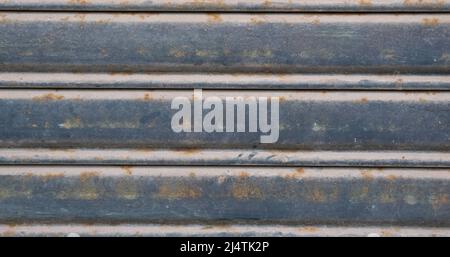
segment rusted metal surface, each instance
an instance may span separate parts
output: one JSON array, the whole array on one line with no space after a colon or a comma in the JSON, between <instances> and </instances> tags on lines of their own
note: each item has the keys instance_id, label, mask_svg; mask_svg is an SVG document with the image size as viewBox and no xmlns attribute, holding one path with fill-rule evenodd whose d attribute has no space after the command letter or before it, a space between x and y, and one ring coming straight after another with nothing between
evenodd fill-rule
<instances>
[{"instance_id":1,"label":"rusted metal surface","mask_svg":"<svg viewBox=\"0 0 450 257\"><path fill-rule=\"evenodd\" d=\"M0 12L0 71L114 72L168 71L199 72L303 72L400 73L450 73L448 39L450 35L450 14L406 14L402 15L380 14L324 14L320 15L292 14L192 14L159 13L125 14L98 13Z\"/></svg>"},{"instance_id":2,"label":"rusted metal surface","mask_svg":"<svg viewBox=\"0 0 450 257\"><path fill-rule=\"evenodd\" d=\"M0 225L0 235L13 237L30 236L58 236L62 237L93 236L114 236L118 237L125 236L150 236L171 237L169 236L199 237L250 236L265 237L269 236L276 237L298 236L315 237L335 237L339 236L370 237L450 237L450 229L446 228L426 227L394 227L390 226L380 227L367 226L363 227L359 227L313 226L257 225L175 225L145 224L137 225L133 224L115 225L60 224L56 225L40 224L22 224L20 225Z\"/></svg>"},{"instance_id":3,"label":"rusted metal surface","mask_svg":"<svg viewBox=\"0 0 450 257\"><path fill-rule=\"evenodd\" d=\"M88 0L84 1L42 0L0 0L0 236L450 236L450 0L356 0L334 1L316 0L294 1L191 0L151 1ZM262 103L244 107L231 121L225 118L228 110L223 109L224 125L233 122L232 133L196 131L196 96L193 89L204 89L202 98L215 97L225 105L226 97L240 97L246 101L255 97L275 98L267 112L272 123L279 120L279 134L274 142L262 143L263 132L245 131ZM174 132L172 118L178 110L171 105L178 97L185 97L193 114L186 123L196 132ZM259 111L255 120L261 128L261 115ZM199 109L202 117L209 111Z\"/></svg>"},{"instance_id":4,"label":"rusted metal surface","mask_svg":"<svg viewBox=\"0 0 450 257\"><path fill-rule=\"evenodd\" d=\"M265 12L269 11L284 12L341 12L345 11L360 12L374 11L393 12L412 12L416 11L431 12L441 12L450 10L450 1L446 0L350 0L340 1L318 0L304 0L300 1L284 0L205 0L137 0L130 1L116 0L4 0L0 2L0 9L7 10L53 10L112 11L215 11L229 12L231 11L258 12Z\"/></svg>"},{"instance_id":5,"label":"rusted metal surface","mask_svg":"<svg viewBox=\"0 0 450 257\"><path fill-rule=\"evenodd\" d=\"M450 205L448 200L450 192L450 174L448 169L425 170L421 169L290 168L188 167L106 167L24 166L4 167L0 168L0 222L93 222L101 223L116 222L149 222L154 221L175 222L212 222L222 220L234 222L244 221L281 224L286 223L311 224L386 224L448 226L450 219Z\"/></svg>"},{"instance_id":6,"label":"rusted metal surface","mask_svg":"<svg viewBox=\"0 0 450 257\"><path fill-rule=\"evenodd\" d=\"M0 73L0 88L31 88L82 89L120 89L190 89L194 88L215 89L294 89L321 90L427 90L450 90L450 75L388 75L320 74L246 74L242 73L232 74L197 73L121 73L116 74L104 73L34 73L26 72L20 73L10 72L8 73Z\"/></svg>"},{"instance_id":7,"label":"rusted metal surface","mask_svg":"<svg viewBox=\"0 0 450 257\"><path fill-rule=\"evenodd\" d=\"M183 166L194 165L227 166L231 165L252 166L333 166L380 167L450 167L450 154L446 152L391 151L313 151L285 150L207 149L189 149L181 150L159 149L80 149L76 148L68 149L60 149L28 148L17 149L1 148L0 153L0 164L5 165L43 164L74 165L175 165Z\"/></svg>"},{"instance_id":8,"label":"rusted metal surface","mask_svg":"<svg viewBox=\"0 0 450 257\"><path fill-rule=\"evenodd\" d=\"M446 92L423 93L411 92L369 92L263 91L204 91L204 97L215 96L224 99L228 96L239 96L243 97L256 96L279 97L279 137L275 144L260 144L261 133L242 133L238 132L220 133L175 133L171 126L172 117L178 111L171 109L171 101L176 97L184 96L192 100L194 91L186 90L141 90L125 91L103 90L0 90L0 118L3 122L0 128L0 142L3 147L75 147L156 148L172 148L271 149L310 150L336 150L359 151L370 150L439 151L447 153L450 149L449 130L450 93Z\"/></svg>"}]
</instances>

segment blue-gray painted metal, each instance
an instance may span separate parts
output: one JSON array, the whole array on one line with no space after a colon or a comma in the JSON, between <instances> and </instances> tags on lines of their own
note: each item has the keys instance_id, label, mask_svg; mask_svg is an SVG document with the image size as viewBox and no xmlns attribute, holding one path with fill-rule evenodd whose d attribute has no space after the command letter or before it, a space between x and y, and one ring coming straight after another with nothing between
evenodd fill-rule
<instances>
[{"instance_id":1,"label":"blue-gray painted metal","mask_svg":"<svg viewBox=\"0 0 450 257\"><path fill-rule=\"evenodd\" d=\"M0 167L0 222L93 222L101 223L124 222L212 222L221 220L235 223L241 221L260 223L345 224L388 224L450 226L450 206L448 199L450 192L450 178L448 170L426 170L356 169L352 168L330 169L284 168L261 168L169 167L165 168L149 167L28 167Z\"/></svg>"},{"instance_id":2,"label":"blue-gray painted metal","mask_svg":"<svg viewBox=\"0 0 450 257\"><path fill-rule=\"evenodd\" d=\"M114 91L97 90L85 91L57 90L0 90L0 119L2 123L0 129L0 142L3 147L69 147L194 148L220 148L318 150L400 150L449 152L450 148L450 117L449 92L427 93L377 92L340 92L248 91L204 91L204 97L217 96L224 100L226 96L276 96L280 98L279 111L279 139L273 144L261 143L260 138L263 133L254 133L229 132L225 133L189 132L175 133L171 125L172 117L179 110L171 109L171 102L175 97L182 96L192 99L192 91L160 91L156 90ZM250 123L247 116L246 124Z\"/></svg>"},{"instance_id":3,"label":"blue-gray painted metal","mask_svg":"<svg viewBox=\"0 0 450 257\"><path fill-rule=\"evenodd\" d=\"M121 72L159 71L222 72L301 72L402 73L450 73L449 61L450 15L445 14L433 15L391 15L387 14L341 15L268 14L264 15L233 14L131 14L81 13L22 13L2 12L0 16L0 71L65 71L88 72L100 71Z\"/></svg>"}]
</instances>

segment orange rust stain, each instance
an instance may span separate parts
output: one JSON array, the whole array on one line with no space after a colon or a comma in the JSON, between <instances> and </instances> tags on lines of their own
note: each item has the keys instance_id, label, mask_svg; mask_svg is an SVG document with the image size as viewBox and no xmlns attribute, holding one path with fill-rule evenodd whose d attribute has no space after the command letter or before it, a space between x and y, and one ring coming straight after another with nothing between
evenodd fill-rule
<instances>
[{"instance_id":1,"label":"orange rust stain","mask_svg":"<svg viewBox=\"0 0 450 257\"><path fill-rule=\"evenodd\" d=\"M364 6L371 6L372 4L371 0L360 0L358 1L359 5Z\"/></svg>"},{"instance_id":2,"label":"orange rust stain","mask_svg":"<svg viewBox=\"0 0 450 257\"><path fill-rule=\"evenodd\" d=\"M47 94L40 96L33 97L32 100L37 101L44 101L59 100L63 100L64 98L64 96L51 93Z\"/></svg>"},{"instance_id":3,"label":"orange rust stain","mask_svg":"<svg viewBox=\"0 0 450 257\"><path fill-rule=\"evenodd\" d=\"M374 179L374 177L371 171L369 170L363 170L365 171L361 171L361 176L362 176L364 180L370 181Z\"/></svg>"},{"instance_id":4,"label":"orange rust stain","mask_svg":"<svg viewBox=\"0 0 450 257\"><path fill-rule=\"evenodd\" d=\"M263 2L263 6L268 7L270 7L272 5L272 1L270 0L266 0Z\"/></svg>"},{"instance_id":5,"label":"orange rust stain","mask_svg":"<svg viewBox=\"0 0 450 257\"><path fill-rule=\"evenodd\" d=\"M81 28L85 28L84 27L85 22L86 14L78 13L73 16L79 19L79 23Z\"/></svg>"},{"instance_id":6,"label":"orange rust stain","mask_svg":"<svg viewBox=\"0 0 450 257\"><path fill-rule=\"evenodd\" d=\"M315 189L310 190L308 194L307 195L307 199L314 202L322 202L322 203L327 201L327 194L322 190L317 188L313 188Z\"/></svg>"},{"instance_id":7,"label":"orange rust stain","mask_svg":"<svg viewBox=\"0 0 450 257\"><path fill-rule=\"evenodd\" d=\"M84 172L80 174L79 178L81 182L85 182L88 181L93 178L99 176L99 173L97 172Z\"/></svg>"},{"instance_id":8,"label":"orange rust stain","mask_svg":"<svg viewBox=\"0 0 450 257\"><path fill-rule=\"evenodd\" d=\"M380 234L381 234L382 237L392 237L393 235L394 234L390 231L384 230L382 230Z\"/></svg>"},{"instance_id":9,"label":"orange rust stain","mask_svg":"<svg viewBox=\"0 0 450 257\"><path fill-rule=\"evenodd\" d=\"M296 168L294 172L290 173L285 176L286 179L297 179L305 173L304 168Z\"/></svg>"},{"instance_id":10,"label":"orange rust stain","mask_svg":"<svg viewBox=\"0 0 450 257\"><path fill-rule=\"evenodd\" d=\"M294 172L295 173L291 173L284 176L286 179L291 180L291 179L293 180L298 179L298 174Z\"/></svg>"},{"instance_id":11,"label":"orange rust stain","mask_svg":"<svg viewBox=\"0 0 450 257\"><path fill-rule=\"evenodd\" d=\"M258 25L259 24L263 24L265 21L263 19L255 17L252 17L250 20L251 23L254 24Z\"/></svg>"},{"instance_id":12,"label":"orange rust stain","mask_svg":"<svg viewBox=\"0 0 450 257\"><path fill-rule=\"evenodd\" d=\"M137 151L144 153L151 153L152 151L152 149L140 148L141 149L137 149Z\"/></svg>"},{"instance_id":13,"label":"orange rust stain","mask_svg":"<svg viewBox=\"0 0 450 257\"><path fill-rule=\"evenodd\" d=\"M52 173L48 174L40 176L44 181L47 181L52 179L64 177L64 173Z\"/></svg>"},{"instance_id":14,"label":"orange rust stain","mask_svg":"<svg viewBox=\"0 0 450 257\"><path fill-rule=\"evenodd\" d=\"M98 20L94 23L101 25L107 24L112 20L104 19L102 20Z\"/></svg>"},{"instance_id":15,"label":"orange rust stain","mask_svg":"<svg viewBox=\"0 0 450 257\"><path fill-rule=\"evenodd\" d=\"M440 7L445 5L445 0L404 0L403 3L404 5L409 6L423 6L427 5L429 6Z\"/></svg>"},{"instance_id":16,"label":"orange rust stain","mask_svg":"<svg viewBox=\"0 0 450 257\"><path fill-rule=\"evenodd\" d=\"M222 21L222 19L220 15L219 14L215 14L211 13L206 15L208 15L208 22L213 23L223 22Z\"/></svg>"},{"instance_id":17,"label":"orange rust stain","mask_svg":"<svg viewBox=\"0 0 450 257\"><path fill-rule=\"evenodd\" d=\"M396 199L394 195L391 191L391 190L388 189L387 192L385 192L381 193L380 198L380 202L383 203L393 203L397 200Z\"/></svg>"},{"instance_id":18,"label":"orange rust stain","mask_svg":"<svg viewBox=\"0 0 450 257\"><path fill-rule=\"evenodd\" d=\"M239 200L260 199L264 198L263 197L263 193L261 189L257 186L247 181L240 181L234 183L231 189L231 193L233 197Z\"/></svg>"},{"instance_id":19,"label":"orange rust stain","mask_svg":"<svg viewBox=\"0 0 450 257\"><path fill-rule=\"evenodd\" d=\"M196 176L196 173L194 172L190 172L189 174L189 178L190 177L192 178Z\"/></svg>"},{"instance_id":20,"label":"orange rust stain","mask_svg":"<svg viewBox=\"0 0 450 257\"><path fill-rule=\"evenodd\" d=\"M361 98L359 102L364 104L368 103L368 99L366 97L362 97L364 98Z\"/></svg>"},{"instance_id":21,"label":"orange rust stain","mask_svg":"<svg viewBox=\"0 0 450 257\"><path fill-rule=\"evenodd\" d=\"M190 155L197 154L202 150L195 148L188 148L190 149L185 149L181 150L181 153L185 155Z\"/></svg>"},{"instance_id":22,"label":"orange rust stain","mask_svg":"<svg viewBox=\"0 0 450 257\"><path fill-rule=\"evenodd\" d=\"M368 186L364 186L359 188L351 190L351 197L352 201L357 201L355 202L363 201L368 197L369 193L369 188Z\"/></svg>"},{"instance_id":23,"label":"orange rust stain","mask_svg":"<svg viewBox=\"0 0 450 257\"><path fill-rule=\"evenodd\" d=\"M426 26L437 26L439 23L439 19L437 18L424 18L423 20L422 18L422 23Z\"/></svg>"},{"instance_id":24,"label":"orange rust stain","mask_svg":"<svg viewBox=\"0 0 450 257\"><path fill-rule=\"evenodd\" d=\"M138 17L142 20L143 20L147 17L148 17L149 14L146 15L142 14L138 14Z\"/></svg>"},{"instance_id":25,"label":"orange rust stain","mask_svg":"<svg viewBox=\"0 0 450 257\"><path fill-rule=\"evenodd\" d=\"M116 188L115 186L117 197L120 198L128 200L133 200L139 197L137 186L134 182L135 181L124 179L120 179L122 180L117 181Z\"/></svg>"},{"instance_id":26,"label":"orange rust stain","mask_svg":"<svg viewBox=\"0 0 450 257\"><path fill-rule=\"evenodd\" d=\"M122 166L121 169L126 173L124 174L131 175L133 174L132 169L132 167L130 166Z\"/></svg>"},{"instance_id":27,"label":"orange rust stain","mask_svg":"<svg viewBox=\"0 0 450 257\"><path fill-rule=\"evenodd\" d=\"M16 234L15 230L11 229L10 229L6 230L6 231L2 233L2 237L15 237L16 235Z\"/></svg>"},{"instance_id":28,"label":"orange rust stain","mask_svg":"<svg viewBox=\"0 0 450 257\"><path fill-rule=\"evenodd\" d=\"M194 199L199 197L203 194L200 188L180 182L181 183L173 183L175 184L170 183L164 184L159 187L159 191L156 196L159 198L163 198L171 200L182 199Z\"/></svg>"},{"instance_id":29,"label":"orange rust stain","mask_svg":"<svg viewBox=\"0 0 450 257\"><path fill-rule=\"evenodd\" d=\"M240 179L247 178L249 177L249 174L246 172L241 172L240 171L239 176Z\"/></svg>"},{"instance_id":30,"label":"orange rust stain","mask_svg":"<svg viewBox=\"0 0 450 257\"><path fill-rule=\"evenodd\" d=\"M306 226L308 227L303 227L299 229L299 231L313 233L318 231L319 229L315 227Z\"/></svg>"},{"instance_id":31,"label":"orange rust stain","mask_svg":"<svg viewBox=\"0 0 450 257\"><path fill-rule=\"evenodd\" d=\"M149 93L145 93L144 96L144 98L142 98L146 101L153 99L152 98L151 94Z\"/></svg>"},{"instance_id":32,"label":"orange rust stain","mask_svg":"<svg viewBox=\"0 0 450 257\"><path fill-rule=\"evenodd\" d=\"M122 71L120 72L109 72L109 75L114 76L118 75L127 76L133 74L133 72L129 71Z\"/></svg>"},{"instance_id":33,"label":"orange rust stain","mask_svg":"<svg viewBox=\"0 0 450 257\"><path fill-rule=\"evenodd\" d=\"M320 23L320 19L317 18L313 20L312 23L312 24L317 25L321 24Z\"/></svg>"},{"instance_id":34,"label":"orange rust stain","mask_svg":"<svg viewBox=\"0 0 450 257\"><path fill-rule=\"evenodd\" d=\"M296 171L298 174L303 175L305 172L304 168L297 168Z\"/></svg>"},{"instance_id":35,"label":"orange rust stain","mask_svg":"<svg viewBox=\"0 0 450 257\"><path fill-rule=\"evenodd\" d=\"M441 194L436 195L431 198L431 203L433 210L437 210L444 206L449 204L448 195L448 194L443 193Z\"/></svg>"},{"instance_id":36,"label":"orange rust stain","mask_svg":"<svg viewBox=\"0 0 450 257\"><path fill-rule=\"evenodd\" d=\"M395 85L397 88L401 88L403 84L403 79L398 79L395 81Z\"/></svg>"},{"instance_id":37,"label":"orange rust stain","mask_svg":"<svg viewBox=\"0 0 450 257\"><path fill-rule=\"evenodd\" d=\"M395 181L397 178L397 176L393 175L388 175L386 178L391 181Z\"/></svg>"},{"instance_id":38,"label":"orange rust stain","mask_svg":"<svg viewBox=\"0 0 450 257\"><path fill-rule=\"evenodd\" d=\"M90 1L86 0L69 0L69 4L72 4L85 5L90 3Z\"/></svg>"}]
</instances>

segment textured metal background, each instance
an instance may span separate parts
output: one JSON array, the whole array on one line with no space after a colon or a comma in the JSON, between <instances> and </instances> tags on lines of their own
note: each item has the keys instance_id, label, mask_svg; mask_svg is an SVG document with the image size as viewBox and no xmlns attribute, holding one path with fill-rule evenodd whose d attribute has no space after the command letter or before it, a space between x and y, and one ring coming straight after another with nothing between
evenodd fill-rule
<instances>
[{"instance_id":1,"label":"textured metal background","mask_svg":"<svg viewBox=\"0 0 450 257\"><path fill-rule=\"evenodd\" d=\"M284 0L185 0L136 0L132 1L114 0L76 0L72 1L60 0L9 0L0 2L0 9L7 10L53 10L57 11L64 10L97 11L177 11L181 12L204 11L238 12L242 11L249 12L340 12L346 11L357 12L422 12L442 12L450 10L450 1L446 0L340 0L336 1L324 0L304 0L300 1Z\"/></svg>"},{"instance_id":2,"label":"textured metal background","mask_svg":"<svg viewBox=\"0 0 450 257\"><path fill-rule=\"evenodd\" d=\"M11 236L312 236L450 236L450 0L408 1L237 1L114 1L7 0L0 3L0 236ZM203 88L203 96L257 96L277 96L280 100L280 136L275 144L260 144L260 133L173 133L170 124L172 116L171 101L180 95L193 99L193 88Z\"/></svg>"}]
</instances>

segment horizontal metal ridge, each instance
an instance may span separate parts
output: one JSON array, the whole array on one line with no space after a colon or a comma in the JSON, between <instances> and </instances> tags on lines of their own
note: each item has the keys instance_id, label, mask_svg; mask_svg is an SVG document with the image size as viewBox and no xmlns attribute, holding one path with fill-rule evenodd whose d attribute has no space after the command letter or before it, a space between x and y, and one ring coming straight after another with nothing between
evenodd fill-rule
<instances>
[{"instance_id":1,"label":"horizontal metal ridge","mask_svg":"<svg viewBox=\"0 0 450 257\"><path fill-rule=\"evenodd\" d=\"M336 166L369 167L450 167L450 154L446 152L365 151L298 151L227 149L187 149L181 150L159 149L46 149L40 148L8 149L2 148L0 152L0 165L20 165L41 164L64 165L177 165L181 166L192 165L227 166L235 165L282 166Z\"/></svg>"},{"instance_id":2,"label":"horizontal metal ridge","mask_svg":"<svg viewBox=\"0 0 450 257\"><path fill-rule=\"evenodd\" d=\"M176 222L230 220L234 222L243 221L264 222L280 224L287 222L315 224L396 224L420 226L449 226L450 216L450 173L448 169L367 169L345 168L294 168L192 167L98 167L94 166L80 167L52 166L0 166L0 222L73 222L122 222L150 222L155 221Z\"/></svg>"},{"instance_id":3,"label":"horizontal metal ridge","mask_svg":"<svg viewBox=\"0 0 450 257\"><path fill-rule=\"evenodd\" d=\"M369 11L382 12L413 12L417 11L428 12L444 12L450 10L450 1L446 0L381 0L341 0L337 1L321 0L304 0L300 1L282 0L254 0L250 1L242 0L174 0L167 1L163 0L135 0L131 1L115 0L90 0L76 1L54 0L9 0L0 2L0 10L52 10L57 11L61 10L98 11L187 11L228 11L257 12L261 11L298 12L342 12L346 11L357 12L365 12Z\"/></svg>"},{"instance_id":4,"label":"horizontal metal ridge","mask_svg":"<svg viewBox=\"0 0 450 257\"><path fill-rule=\"evenodd\" d=\"M187 116L185 124L190 132L175 132L172 126L178 121L173 116L181 110L171 107L174 99L185 99L188 103L186 110L194 107L193 90L18 90L2 89L0 93L0 145L4 148L38 147L77 148L167 148L272 149L311 151L435 151L446 152L450 150L449 130L450 118L449 114L450 92L427 92L323 91L271 91L203 90L202 98L217 97L222 105L224 113L227 107L226 98L254 99L256 104L265 97L279 100L278 114L279 118L278 128L264 133L259 129L251 133L248 128L250 118L249 112L239 114L246 126L245 131L238 133L235 127L232 132L193 132L194 116L206 116L207 110L200 110L198 115L192 112L191 121ZM236 116L232 120L223 113L223 131L227 122L236 126ZM263 144L262 135L273 135L277 140ZM262 122L262 115L250 116L255 122ZM277 114L274 108L273 117ZM261 104L259 109L264 110Z\"/></svg>"},{"instance_id":5,"label":"horizontal metal ridge","mask_svg":"<svg viewBox=\"0 0 450 257\"><path fill-rule=\"evenodd\" d=\"M450 34L450 14L406 14L402 15L384 14L320 14L316 15L298 14L230 14L154 13L115 14L109 13L0 12L0 71L53 72L204 72L267 72L290 73L308 72L343 73L384 73L388 74L407 73L437 73L446 74L450 72L448 45Z\"/></svg>"},{"instance_id":6,"label":"horizontal metal ridge","mask_svg":"<svg viewBox=\"0 0 450 257\"><path fill-rule=\"evenodd\" d=\"M241 73L231 74L197 73L34 73L28 72L20 73L9 72L0 74L0 88L49 88L72 89L93 89L97 88L114 89L167 89L171 88L178 89L198 88L209 89L295 89L318 90L436 90L450 90L450 75L381 75L359 74L355 75L335 74L245 74Z\"/></svg>"},{"instance_id":7,"label":"horizontal metal ridge","mask_svg":"<svg viewBox=\"0 0 450 257\"><path fill-rule=\"evenodd\" d=\"M288 236L301 237L335 237L339 236L372 237L450 237L450 229L445 227L436 228L434 227L403 227L381 226L377 227L371 226L358 227L338 226L294 226L272 225L200 225L196 224L190 225L177 225L143 224L138 225L128 224L113 225L91 224L67 224L63 225L59 224L22 224L18 225L0 225L0 236L12 237L31 236L57 236L61 237L96 236L160 236L208 237L215 236L219 237L228 236L248 236L265 237L269 236L276 237Z\"/></svg>"}]
</instances>

